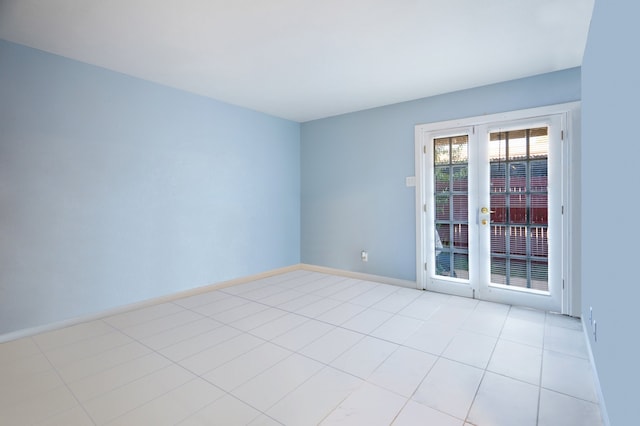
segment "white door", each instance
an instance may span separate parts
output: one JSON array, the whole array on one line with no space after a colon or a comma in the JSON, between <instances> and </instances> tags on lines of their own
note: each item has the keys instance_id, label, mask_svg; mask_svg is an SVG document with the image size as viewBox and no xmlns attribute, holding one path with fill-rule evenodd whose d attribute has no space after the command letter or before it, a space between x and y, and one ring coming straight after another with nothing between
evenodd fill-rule
<instances>
[{"instance_id":1,"label":"white door","mask_svg":"<svg viewBox=\"0 0 640 426\"><path fill-rule=\"evenodd\" d=\"M553 311L562 311L563 232L562 207L562 167L561 114L529 119L423 131L420 136L422 145L419 177L422 182L418 198L422 201L419 224L421 235L422 270L423 288L430 290Z\"/></svg>"},{"instance_id":2,"label":"white door","mask_svg":"<svg viewBox=\"0 0 640 426\"><path fill-rule=\"evenodd\" d=\"M537 119L478 126L478 249L478 290L480 299L519 305L523 305L545 310L560 311L562 299L562 161L561 118L557 115Z\"/></svg>"}]
</instances>

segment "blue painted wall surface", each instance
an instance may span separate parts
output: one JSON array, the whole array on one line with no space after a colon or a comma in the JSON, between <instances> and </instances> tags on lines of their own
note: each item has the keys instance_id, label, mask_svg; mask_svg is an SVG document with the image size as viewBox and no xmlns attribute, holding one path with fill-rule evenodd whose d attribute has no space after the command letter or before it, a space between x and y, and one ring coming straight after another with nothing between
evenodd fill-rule
<instances>
[{"instance_id":1,"label":"blue painted wall surface","mask_svg":"<svg viewBox=\"0 0 640 426\"><path fill-rule=\"evenodd\" d=\"M0 40L0 334L82 315L162 295L299 263L300 207L299 124L179 91Z\"/></svg>"},{"instance_id":2,"label":"blue painted wall surface","mask_svg":"<svg viewBox=\"0 0 640 426\"><path fill-rule=\"evenodd\" d=\"M640 8L637 2L596 0L583 65L582 79L583 93L583 195L582 199L583 233L583 293L582 304L583 318L589 319L589 307L593 307L593 318L597 323L598 339L594 341L592 325L587 321L590 342L611 425L625 425L638 424L637 412L640 377L640 347L636 325L640 295L640 284L635 266L639 260L640 229L636 220L640 205L638 196L640 147L635 126L638 121L638 100L640 96L640 78L637 54L640 28L637 24Z\"/></svg>"},{"instance_id":3,"label":"blue painted wall surface","mask_svg":"<svg viewBox=\"0 0 640 426\"><path fill-rule=\"evenodd\" d=\"M416 277L415 254L415 199L414 188L405 187L405 177L414 175L414 126L420 124L575 101L580 99L580 68L566 70L359 112L303 123L301 130L301 163L302 183L301 192L301 260L306 263L414 281ZM369 263L362 263L360 253L364 248L369 251Z\"/></svg>"}]
</instances>

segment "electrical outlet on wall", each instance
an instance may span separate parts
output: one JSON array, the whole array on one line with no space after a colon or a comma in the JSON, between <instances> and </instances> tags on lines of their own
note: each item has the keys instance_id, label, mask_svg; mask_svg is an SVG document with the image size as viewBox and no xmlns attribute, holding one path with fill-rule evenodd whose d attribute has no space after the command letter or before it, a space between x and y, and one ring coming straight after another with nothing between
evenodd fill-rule
<instances>
[{"instance_id":1,"label":"electrical outlet on wall","mask_svg":"<svg viewBox=\"0 0 640 426\"><path fill-rule=\"evenodd\" d=\"M364 262L368 262L368 252L366 250L362 250L361 253L361 260Z\"/></svg>"}]
</instances>

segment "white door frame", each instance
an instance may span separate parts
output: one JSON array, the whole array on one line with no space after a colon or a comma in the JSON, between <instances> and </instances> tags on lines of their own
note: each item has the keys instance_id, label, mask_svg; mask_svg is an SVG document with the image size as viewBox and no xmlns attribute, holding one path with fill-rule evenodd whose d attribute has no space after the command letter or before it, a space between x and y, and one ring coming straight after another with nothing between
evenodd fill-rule
<instances>
[{"instance_id":1,"label":"white door frame","mask_svg":"<svg viewBox=\"0 0 640 426\"><path fill-rule=\"evenodd\" d=\"M431 177L425 172L429 164L424 150L429 138L475 131L477 127L494 123L529 119L552 115L561 115L562 137L562 219L562 278L561 313L570 315L579 313L579 308L574 293L579 294L579 289L572 279L572 265L574 258L570 236L570 220L573 211L571 203L573 186L570 165L579 159L572 157L573 152L572 145L580 141L573 140L575 123L580 118L580 102L567 103L522 110L419 125L415 126L416 225L416 288L434 290L469 297L476 297L479 283L474 281L469 284L461 283L457 280L444 278L436 282L430 281L429 254L433 252L434 239L428 237L434 233L430 228L433 222L429 209L425 207L428 199L425 191L429 190ZM477 220L474 212L470 212L469 222ZM470 235L469 245L475 244ZM469 266L473 268L473 260Z\"/></svg>"}]
</instances>

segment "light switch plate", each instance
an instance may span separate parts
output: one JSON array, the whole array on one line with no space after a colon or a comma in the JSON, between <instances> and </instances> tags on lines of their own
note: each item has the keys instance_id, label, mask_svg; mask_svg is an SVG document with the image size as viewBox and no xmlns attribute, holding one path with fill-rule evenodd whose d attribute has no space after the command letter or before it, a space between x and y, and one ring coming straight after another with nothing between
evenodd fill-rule
<instances>
[{"instance_id":1,"label":"light switch plate","mask_svg":"<svg viewBox=\"0 0 640 426\"><path fill-rule=\"evenodd\" d=\"M415 176L405 177L405 182L407 187L415 187L416 185L416 178Z\"/></svg>"}]
</instances>

